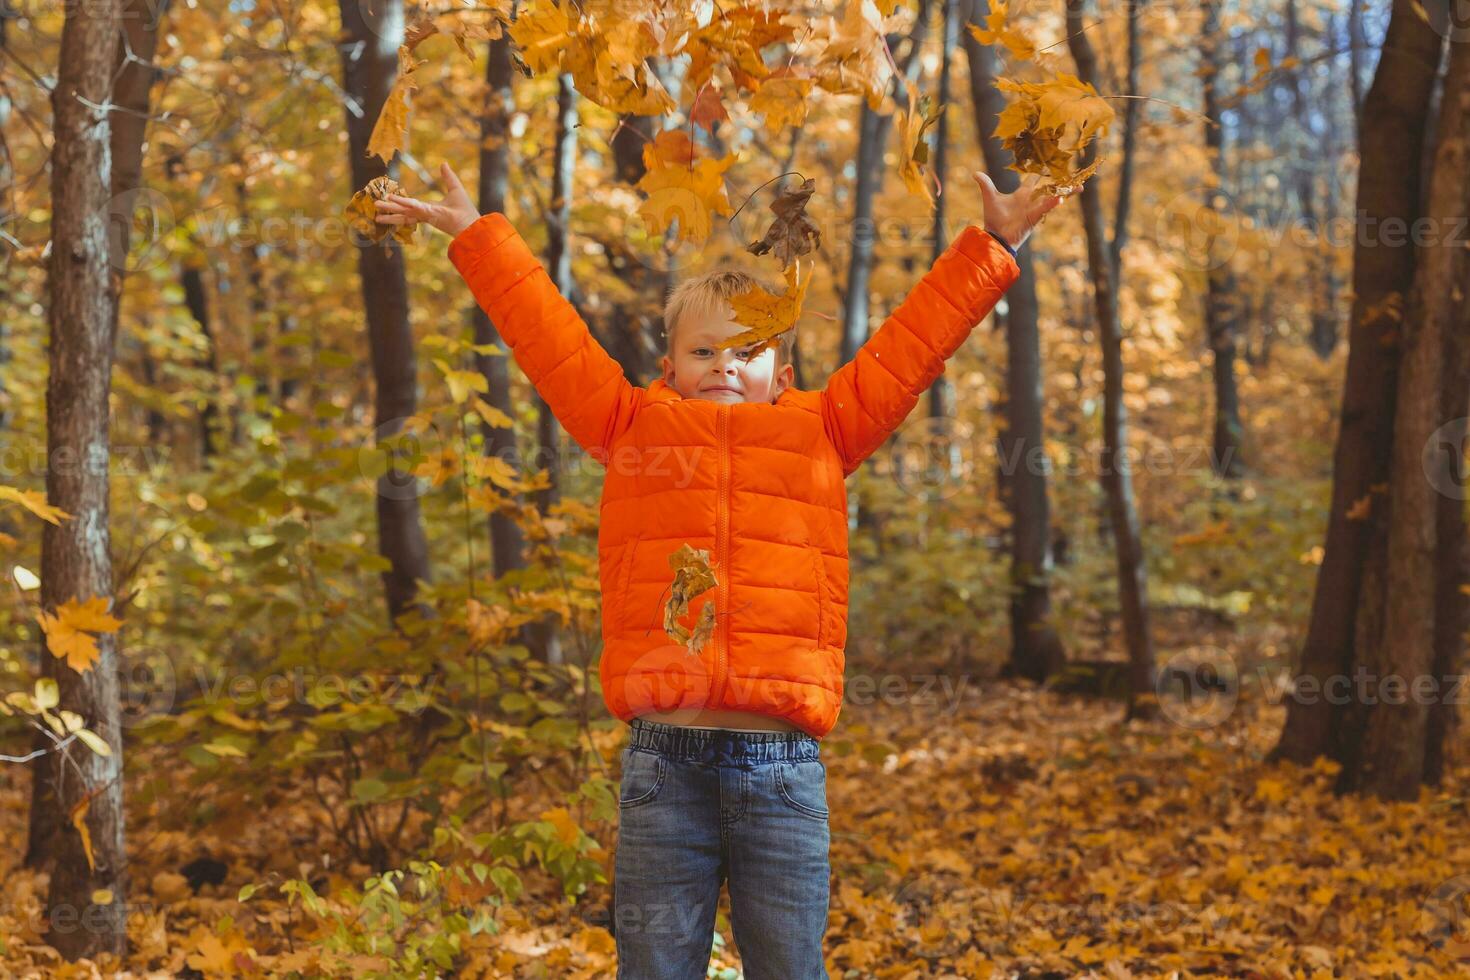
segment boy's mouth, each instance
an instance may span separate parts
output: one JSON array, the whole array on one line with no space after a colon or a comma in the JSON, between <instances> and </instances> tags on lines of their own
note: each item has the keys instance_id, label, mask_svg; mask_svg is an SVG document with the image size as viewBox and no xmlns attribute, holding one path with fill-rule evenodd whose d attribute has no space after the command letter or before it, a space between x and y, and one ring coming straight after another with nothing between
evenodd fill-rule
<instances>
[{"instance_id":1,"label":"boy's mouth","mask_svg":"<svg viewBox=\"0 0 1470 980\"><path fill-rule=\"evenodd\" d=\"M739 394L740 392L733 388L726 386L714 386L706 388L700 390L703 392L729 392Z\"/></svg>"}]
</instances>

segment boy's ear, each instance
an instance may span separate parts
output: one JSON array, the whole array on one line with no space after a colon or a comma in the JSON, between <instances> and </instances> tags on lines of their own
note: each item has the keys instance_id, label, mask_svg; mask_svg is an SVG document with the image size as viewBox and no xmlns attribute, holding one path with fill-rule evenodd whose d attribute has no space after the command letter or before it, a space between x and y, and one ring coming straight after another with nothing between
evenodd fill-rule
<instances>
[{"instance_id":1,"label":"boy's ear","mask_svg":"<svg viewBox=\"0 0 1470 980\"><path fill-rule=\"evenodd\" d=\"M776 377L776 396L779 397L782 392L794 382L794 366L789 362L782 365L778 371Z\"/></svg>"}]
</instances>

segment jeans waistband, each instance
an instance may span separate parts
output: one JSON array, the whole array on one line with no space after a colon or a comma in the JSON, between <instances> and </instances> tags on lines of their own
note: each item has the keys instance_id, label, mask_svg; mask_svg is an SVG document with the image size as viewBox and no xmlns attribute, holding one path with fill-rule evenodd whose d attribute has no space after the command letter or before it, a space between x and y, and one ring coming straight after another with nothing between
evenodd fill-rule
<instances>
[{"instance_id":1,"label":"jeans waistband","mask_svg":"<svg viewBox=\"0 0 1470 980\"><path fill-rule=\"evenodd\" d=\"M655 752L677 760L701 764L746 767L762 763L814 761L819 759L820 742L805 732L770 732L752 733L724 730L700 730L634 718L630 723L629 747Z\"/></svg>"}]
</instances>

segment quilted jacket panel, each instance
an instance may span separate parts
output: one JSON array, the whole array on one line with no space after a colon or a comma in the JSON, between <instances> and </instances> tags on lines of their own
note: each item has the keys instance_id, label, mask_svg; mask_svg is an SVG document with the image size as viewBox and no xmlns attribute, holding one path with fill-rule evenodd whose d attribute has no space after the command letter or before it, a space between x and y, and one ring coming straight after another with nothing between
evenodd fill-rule
<instances>
[{"instance_id":1,"label":"quilted jacket panel","mask_svg":"<svg viewBox=\"0 0 1470 980\"><path fill-rule=\"evenodd\" d=\"M787 719L818 739L833 728L842 703L849 578L845 479L903 421L955 351L1020 274L1015 261L1000 243L973 225L964 230L850 362L837 369L821 392L787 388L773 404L725 403L683 398L659 378L645 387L631 385L503 214L486 214L452 240L447 253L520 365L572 438L605 468L598 540L603 646L599 674L610 713L626 721L642 713L706 707L753 711ZM706 602L716 604L714 639L696 656L670 641L661 625L673 575L667 558L684 543L709 550L719 586L693 598L685 625L692 627Z\"/></svg>"}]
</instances>

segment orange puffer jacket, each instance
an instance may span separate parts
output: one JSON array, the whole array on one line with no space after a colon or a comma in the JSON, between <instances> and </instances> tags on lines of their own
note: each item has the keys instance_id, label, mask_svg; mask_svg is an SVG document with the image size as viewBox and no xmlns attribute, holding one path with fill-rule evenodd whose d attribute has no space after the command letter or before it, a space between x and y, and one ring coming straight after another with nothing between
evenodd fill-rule
<instances>
[{"instance_id":1,"label":"orange puffer jacket","mask_svg":"<svg viewBox=\"0 0 1470 980\"><path fill-rule=\"evenodd\" d=\"M848 519L844 479L894 431L943 369L944 363L1020 274L1005 246L973 225L966 228L851 361L835 372L822 392L787 388L774 403L727 403L683 398L659 378L644 388L628 383L620 366L601 348L504 215L490 212L452 239L447 253L520 365L572 438L605 467L598 546L603 603L600 678L607 709L624 722L646 712L707 708L750 711L785 718L818 739L832 729L842 704L848 605ZM662 615L674 576L669 557L684 544L708 550L718 585L693 598L684 625L693 627L705 602L716 603L713 639L695 656L665 634Z\"/></svg>"}]
</instances>

